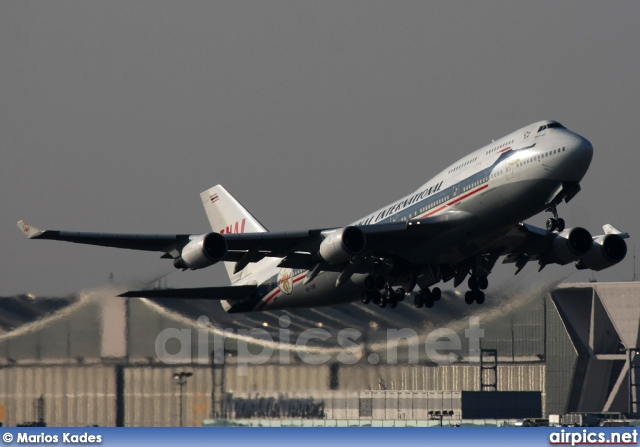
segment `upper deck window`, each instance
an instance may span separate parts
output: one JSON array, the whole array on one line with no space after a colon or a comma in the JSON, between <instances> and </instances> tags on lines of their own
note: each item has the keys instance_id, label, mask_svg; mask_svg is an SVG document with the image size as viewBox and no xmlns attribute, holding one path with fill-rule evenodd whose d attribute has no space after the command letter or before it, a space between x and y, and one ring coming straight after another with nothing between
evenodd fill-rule
<instances>
[{"instance_id":1,"label":"upper deck window","mask_svg":"<svg viewBox=\"0 0 640 447\"><path fill-rule=\"evenodd\" d=\"M553 122L546 125L540 126L539 130L538 128L538 133L546 129L559 128L565 129L565 127L559 123L557 122Z\"/></svg>"}]
</instances>

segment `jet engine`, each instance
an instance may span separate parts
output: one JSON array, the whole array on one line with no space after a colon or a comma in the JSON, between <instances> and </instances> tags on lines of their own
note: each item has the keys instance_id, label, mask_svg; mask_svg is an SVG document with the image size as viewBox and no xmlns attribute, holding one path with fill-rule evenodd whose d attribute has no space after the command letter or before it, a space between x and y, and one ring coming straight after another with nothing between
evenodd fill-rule
<instances>
[{"instance_id":1,"label":"jet engine","mask_svg":"<svg viewBox=\"0 0 640 447\"><path fill-rule=\"evenodd\" d=\"M225 238L221 235L217 233L209 233L193 237L188 244L186 244L182 250L179 258L175 259L174 264L176 268L196 270L207 267L216 263L224 258L227 253L227 244Z\"/></svg>"},{"instance_id":2,"label":"jet engine","mask_svg":"<svg viewBox=\"0 0 640 447\"><path fill-rule=\"evenodd\" d=\"M561 265L564 265L577 260L586 255L589 251L592 245L592 237L588 230L580 227L567 229L556 235L552 245L552 250L554 261Z\"/></svg>"},{"instance_id":3,"label":"jet engine","mask_svg":"<svg viewBox=\"0 0 640 447\"><path fill-rule=\"evenodd\" d=\"M625 258L627 251L627 246L623 238L620 234L609 234L598 236L594 238L591 248L587 254L579 259L576 263L576 268L581 269L587 269L599 271L621 262Z\"/></svg>"},{"instance_id":4,"label":"jet engine","mask_svg":"<svg viewBox=\"0 0 640 447\"><path fill-rule=\"evenodd\" d=\"M319 250L320 257L329 264L336 264L347 261L364 251L366 244L366 239L364 233L358 228L354 226L348 226L341 229L333 231L324 239L320 245Z\"/></svg>"}]
</instances>

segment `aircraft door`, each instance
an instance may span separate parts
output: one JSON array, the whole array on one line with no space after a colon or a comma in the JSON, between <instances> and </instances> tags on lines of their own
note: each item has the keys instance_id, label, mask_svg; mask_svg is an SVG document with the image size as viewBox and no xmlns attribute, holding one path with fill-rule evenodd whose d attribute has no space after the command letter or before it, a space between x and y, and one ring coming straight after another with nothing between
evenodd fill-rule
<instances>
[{"instance_id":1,"label":"aircraft door","mask_svg":"<svg viewBox=\"0 0 640 447\"><path fill-rule=\"evenodd\" d=\"M505 165L506 180L509 181L514 179L514 172L513 165L509 164Z\"/></svg>"},{"instance_id":2,"label":"aircraft door","mask_svg":"<svg viewBox=\"0 0 640 447\"><path fill-rule=\"evenodd\" d=\"M459 191L459 183L458 183L454 185L453 184L453 189L452 196L455 197L458 195Z\"/></svg>"}]
</instances>

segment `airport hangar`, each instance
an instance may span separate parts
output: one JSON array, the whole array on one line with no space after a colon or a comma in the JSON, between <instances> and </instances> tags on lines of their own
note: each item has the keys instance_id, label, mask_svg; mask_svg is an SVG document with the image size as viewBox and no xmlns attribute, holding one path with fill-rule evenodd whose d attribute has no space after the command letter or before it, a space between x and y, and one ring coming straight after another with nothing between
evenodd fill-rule
<instances>
[{"instance_id":1,"label":"airport hangar","mask_svg":"<svg viewBox=\"0 0 640 447\"><path fill-rule=\"evenodd\" d=\"M115 286L64 298L8 297L0 300L0 323L5 331L0 337L0 420L6 427L27 424L57 426L196 426L213 419L262 418L315 418L327 420L430 420L438 413L444 421L464 418L461 401L473 391L532 392L538 396L541 415L609 411L637 414L639 368L640 282L564 284L551 291L532 291L502 302L494 296L495 307L491 307L491 295L483 307L467 306L456 293L445 292L442 305L429 309L416 309L406 302L392 310L355 303L334 308L228 315L217 305L201 301L126 299L116 298ZM215 329L263 329L277 341L284 324L280 317L289 315L290 340L309 327L323 328L333 335L347 326L361 331L362 360L352 365L329 362L318 365L305 364L292 354L290 364L283 364L278 349L262 364L238 365L238 341L231 336L204 356L197 339L205 334L208 349L215 346ZM408 361L409 350L400 346L398 364L388 364L384 334L388 328L413 328L422 333L440 327L456 329L464 345L468 316L479 315L485 333L480 345L490 357L483 365L462 356L456 362L439 366L422 357L415 364ZM179 364L162 363L155 352L158 335L165 329L188 331L192 357ZM320 349L335 349L335 340L315 341L308 344ZM164 345L168 353L179 352L180 346L173 338ZM248 344L250 352L261 352L262 346ZM372 364L371 353L380 361ZM211 323L202 325L204 315Z\"/></svg>"}]
</instances>

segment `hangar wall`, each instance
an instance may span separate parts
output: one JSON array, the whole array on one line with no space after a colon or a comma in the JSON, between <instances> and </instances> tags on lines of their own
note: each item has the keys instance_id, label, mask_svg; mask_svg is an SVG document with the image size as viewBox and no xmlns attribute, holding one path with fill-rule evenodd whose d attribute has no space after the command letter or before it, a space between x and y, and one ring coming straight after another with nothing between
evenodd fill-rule
<instances>
[{"instance_id":1,"label":"hangar wall","mask_svg":"<svg viewBox=\"0 0 640 447\"><path fill-rule=\"evenodd\" d=\"M192 318L136 301L105 301L94 296L81 296L76 301L44 318L0 335L0 421L9 426L36 421L41 416L48 425L86 425L171 426L180 425L180 395L182 390L183 425L196 425L216 415L227 392L237 396L253 396L257 393L307 397L345 394L345 399L362 392L456 392L480 390L480 369L479 364L464 362L441 366L428 363L388 365L370 365L364 360L353 366L331 364L309 365L299 363L250 365L240 375L232 345L224 347L225 368L210 363L217 356L199 357L197 339L201 327ZM529 307L500 317L488 330L481 347L497 349L499 360L497 389L501 391L539 391L542 395L542 409L547 414L579 410L594 411L626 405L621 399L625 396L624 365L620 351L638 344L638 324L640 320L640 287L638 283L565 285L554 292L553 299L531 301ZM154 347L157 334L165 328L191 329L190 361L168 366L158 360ZM181 389L172 376L181 370L194 373ZM615 362L603 370L601 362ZM611 343L599 343L611 334ZM592 392L594 385L603 388L597 393ZM604 372L607 380L597 379Z\"/></svg>"},{"instance_id":2,"label":"hangar wall","mask_svg":"<svg viewBox=\"0 0 640 447\"><path fill-rule=\"evenodd\" d=\"M249 367L246 375L238 375L236 365L224 367L224 383L220 383L221 367L196 364L169 366L164 365L80 364L63 364L4 365L0 370L0 422L7 426L39 421L39 405L42 405L42 417L48 426L115 426L118 418L118 400L117 379L118 369L122 370L124 382L122 401L123 422L125 426L180 426L180 389L173 377L176 372L187 371L193 374L186 382L183 389L183 425L196 426L216 415L216 406L229 394L235 397L276 396L313 398L326 401L327 409L351 408L351 413L358 410L358 396L360 392L380 393L383 386L391 393L433 392L459 395L461 391L479 391L479 367L474 365L424 366L388 366L377 368L348 367L340 370L338 380L345 385L338 390L330 390L330 366L293 365L286 367L274 364ZM541 391L544 399L545 369L543 365L505 365L499 367L499 391ZM349 384L348 377L364 374L371 380L371 387L363 389L360 381ZM397 406L389 399L388 413L399 417Z\"/></svg>"}]
</instances>

